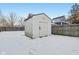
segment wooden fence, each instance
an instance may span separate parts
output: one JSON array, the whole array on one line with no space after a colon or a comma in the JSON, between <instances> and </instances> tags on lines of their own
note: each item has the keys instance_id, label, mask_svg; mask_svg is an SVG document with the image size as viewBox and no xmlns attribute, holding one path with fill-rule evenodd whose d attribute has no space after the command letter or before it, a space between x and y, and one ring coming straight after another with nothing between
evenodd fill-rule
<instances>
[{"instance_id":1,"label":"wooden fence","mask_svg":"<svg viewBox=\"0 0 79 59\"><path fill-rule=\"evenodd\" d=\"M0 27L0 31L23 31L24 29L24 27Z\"/></svg>"},{"instance_id":2,"label":"wooden fence","mask_svg":"<svg viewBox=\"0 0 79 59\"><path fill-rule=\"evenodd\" d=\"M54 27L52 24L52 34L62 35L73 36L79 37L79 24L73 24L75 25L70 25L58 26L55 25Z\"/></svg>"}]
</instances>

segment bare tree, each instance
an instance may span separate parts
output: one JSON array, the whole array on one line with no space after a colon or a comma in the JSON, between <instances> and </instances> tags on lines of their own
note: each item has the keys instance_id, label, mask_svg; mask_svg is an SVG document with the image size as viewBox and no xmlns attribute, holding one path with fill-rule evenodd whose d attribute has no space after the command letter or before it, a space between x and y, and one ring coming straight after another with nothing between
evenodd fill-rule
<instances>
[{"instance_id":1,"label":"bare tree","mask_svg":"<svg viewBox=\"0 0 79 59\"><path fill-rule=\"evenodd\" d=\"M2 17L2 11L0 9L0 27L2 23L2 21L1 23Z\"/></svg>"},{"instance_id":2,"label":"bare tree","mask_svg":"<svg viewBox=\"0 0 79 59\"><path fill-rule=\"evenodd\" d=\"M19 24L22 28L24 25L24 20L25 18L24 17L20 17L19 22Z\"/></svg>"},{"instance_id":3,"label":"bare tree","mask_svg":"<svg viewBox=\"0 0 79 59\"><path fill-rule=\"evenodd\" d=\"M72 7L70 11L71 12L69 18L69 22L73 24L79 24L79 4L75 3Z\"/></svg>"},{"instance_id":4,"label":"bare tree","mask_svg":"<svg viewBox=\"0 0 79 59\"><path fill-rule=\"evenodd\" d=\"M7 21L4 15L3 16L1 9L0 11L0 25L3 26L7 26Z\"/></svg>"},{"instance_id":5,"label":"bare tree","mask_svg":"<svg viewBox=\"0 0 79 59\"><path fill-rule=\"evenodd\" d=\"M4 16L3 16L1 20L1 23L3 26L7 26L7 21Z\"/></svg>"},{"instance_id":6,"label":"bare tree","mask_svg":"<svg viewBox=\"0 0 79 59\"><path fill-rule=\"evenodd\" d=\"M9 16L9 23L11 27L15 27L14 26L16 19L16 14L12 12L11 12Z\"/></svg>"}]
</instances>

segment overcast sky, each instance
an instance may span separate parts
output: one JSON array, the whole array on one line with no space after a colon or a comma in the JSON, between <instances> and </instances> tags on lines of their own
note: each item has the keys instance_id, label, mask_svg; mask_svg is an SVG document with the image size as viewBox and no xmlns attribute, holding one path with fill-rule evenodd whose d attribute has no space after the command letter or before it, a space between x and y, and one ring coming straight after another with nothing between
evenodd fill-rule
<instances>
[{"instance_id":1,"label":"overcast sky","mask_svg":"<svg viewBox=\"0 0 79 59\"><path fill-rule=\"evenodd\" d=\"M56 3L13 3L15 4L9 3L4 4L6 3L2 4L4 3L1 4L0 2L0 9L4 15L9 15L10 12L14 12L19 16L24 16L24 17L28 15L28 13L38 14L39 13L46 13L50 18L54 18L58 16L67 15L69 12L73 4L69 3L58 3L60 4Z\"/></svg>"}]
</instances>

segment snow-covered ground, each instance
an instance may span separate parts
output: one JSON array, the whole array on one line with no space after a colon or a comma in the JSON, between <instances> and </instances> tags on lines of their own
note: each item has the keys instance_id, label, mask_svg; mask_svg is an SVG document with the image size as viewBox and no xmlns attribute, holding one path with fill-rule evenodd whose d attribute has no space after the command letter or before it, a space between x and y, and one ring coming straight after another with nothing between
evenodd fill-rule
<instances>
[{"instance_id":1,"label":"snow-covered ground","mask_svg":"<svg viewBox=\"0 0 79 59\"><path fill-rule=\"evenodd\" d=\"M73 54L79 54L79 38L77 37L73 37L63 36L57 35L53 35L46 37L34 39L32 39L28 37L24 36L24 32L22 31L12 31L8 32L0 32L0 54L5 54L11 55L14 54L12 55L17 54L25 55L23 54L32 55L46 55L47 53L47 55L51 54L53 55L68 54L66 55Z\"/></svg>"}]
</instances>

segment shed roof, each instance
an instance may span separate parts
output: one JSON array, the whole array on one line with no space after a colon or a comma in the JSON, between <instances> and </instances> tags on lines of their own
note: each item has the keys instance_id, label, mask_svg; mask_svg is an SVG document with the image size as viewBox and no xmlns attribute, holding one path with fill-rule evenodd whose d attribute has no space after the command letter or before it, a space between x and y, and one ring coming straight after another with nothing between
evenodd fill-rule
<instances>
[{"instance_id":1,"label":"shed roof","mask_svg":"<svg viewBox=\"0 0 79 59\"><path fill-rule=\"evenodd\" d=\"M27 17L24 21L28 20L34 16L42 15L43 14L49 18L51 21L51 19L52 18L48 17L49 16L44 13L40 13L38 14L32 14Z\"/></svg>"}]
</instances>

